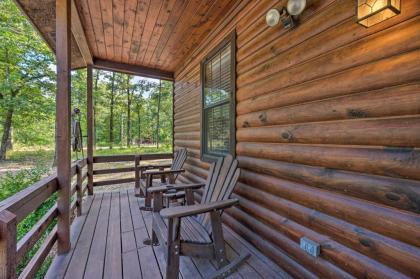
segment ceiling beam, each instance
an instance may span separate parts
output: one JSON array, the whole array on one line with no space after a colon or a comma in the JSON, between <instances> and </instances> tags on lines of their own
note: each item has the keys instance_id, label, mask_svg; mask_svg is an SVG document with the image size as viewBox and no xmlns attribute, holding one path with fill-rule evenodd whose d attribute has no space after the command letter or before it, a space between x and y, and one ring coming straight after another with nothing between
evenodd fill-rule
<instances>
[{"instance_id":1,"label":"ceiling beam","mask_svg":"<svg viewBox=\"0 0 420 279\"><path fill-rule=\"evenodd\" d=\"M124 73L134 75L145 77L165 80L172 81L174 80L174 73L152 68L147 67L121 63L95 58L93 64L95 68L105 70Z\"/></svg>"},{"instance_id":2,"label":"ceiling beam","mask_svg":"<svg viewBox=\"0 0 420 279\"><path fill-rule=\"evenodd\" d=\"M87 65L92 65L93 63L93 57L90 49L88 43L85 32L84 31L77 8L75 4L74 0L71 0L71 27L72 33L75 39L81 53L86 64Z\"/></svg>"}]
</instances>

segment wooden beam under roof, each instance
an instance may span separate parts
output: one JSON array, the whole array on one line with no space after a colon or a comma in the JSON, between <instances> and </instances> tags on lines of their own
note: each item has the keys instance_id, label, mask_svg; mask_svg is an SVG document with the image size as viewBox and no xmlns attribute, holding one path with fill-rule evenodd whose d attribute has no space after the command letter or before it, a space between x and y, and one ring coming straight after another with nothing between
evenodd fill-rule
<instances>
[{"instance_id":1,"label":"wooden beam under roof","mask_svg":"<svg viewBox=\"0 0 420 279\"><path fill-rule=\"evenodd\" d=\"M71 0L71 27L72 33L81 53L86 64L87 65L92 65L93 63L93 59L91 51L89 47L85 32L84 31L80 17L80 16L76 7L74 0Z\"/></svg>"},{"instance_id":2,"label":"wooden beam under roof","mask_svg":"<svg viewBox=\"0 0 420 279\"><path fill-rule=\"evenodd\" d=\"M94 61L93 66L98 69L106 70L134 75L145 77L165 80L172 81L174 80L174 73L147 67L114 62L106 60L95 58Z\"/></svg>"}]
</instances>

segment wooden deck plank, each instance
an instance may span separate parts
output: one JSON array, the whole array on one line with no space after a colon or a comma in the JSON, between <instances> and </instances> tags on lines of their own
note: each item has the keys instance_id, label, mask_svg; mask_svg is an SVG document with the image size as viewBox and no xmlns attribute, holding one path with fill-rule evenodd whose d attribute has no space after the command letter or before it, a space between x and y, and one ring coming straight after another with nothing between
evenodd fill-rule
<instances>
[{"instance_id":1,"label":"wooden deck plank","mask_svg":"<svg viewBox=\"0 0 420 279\"><path fill-rule=\"evenodd\" d=\"M108 228L108 233L106 245L106 252L105 261L104 274L103 278L108 279L117 279L122 278L122 262L121 239L120 200L120 192L112 192L111 201L111 205L109 221Z\"/></svg>"},{"instance_id":2,"label":"wooden deck plank","mask_svg":"<svg viewBox=\"0 0 420 279\"><path fill-rule=\"evenodd\" d=\"M92 197L86 198L84 204L84 215L76 219L72 228L72 237L73 249L66 255L55 258L46 278L85 278L89 279L102 278L165 278L166 264L163 246L152 247L143 245L143 240L150 237L151 231L152 216L150 212L139 211L139 207L145 203L143 199L135 198L133 190L121 190L117 192L109 192L97 193ZM224 233L228 258L230 262L241 254L250 253L251 257L238 270L227 278L231 279L250 278L290 278L287 274L269 259L264 256L254 247L224 225ZM206 278L216 271L215 262L203 259L195 258L181 257L180 272L180 278Z\"/></svg>"},{"instance_id":3,"label":"wooden deck plank","mask_svg":"<svg viewBox=\"0 0 420 279\"><path fill-rule=\"evenodd\" d=\"M227 245L228 245L237 253L243 255L247 253L251 253L251 257L247 260L247 264L251 266L264 278L290 278L290 276L273 262L265 256L254 247L241 238L229 228L226 226L224 226L224 237Z\"/></svg>"},{"instance_id":4,"label":"wooden deck plank","mask_svg":"<svg viewBox=\"0 0 420 279\"><path fill-rule=\"evenodd\" d=\"M91 205L94 199L94 196L88 196L84 201L82 209L83 210L82 215L74 220L71 229L71 234L70 238L72 244L70 252L64 255L56 256L53 261L45 277L46 279L64 278L65 273L68 265L71 259L77 243L85 222L85 220L90 210Z\"/></svg>"},{"instance_id":5,"label":"wooden deck plank","mask_svg":"<svg viewBox=\"0 0 420 279\"><path fill-rule=\"evenodd\" d=\"M142 266L142 272L143 278L152 279L159 279L163 278L158 265L153 248L149 246L145 246L145 247L138 249L138 254L140 258L141 268Z\"/></svg>"},{"instance_id":6,"label":"wooden deck plank","mask_svg":"<svg viewBox=\"0 0 420 279\"><path fill-rule=\"evenodd\" d=\"M263 279L263 277L257 272L246 262L239 266L239 267L237 271L241 277L242 278L255 278L255 279L259 278ZM225 246L227 257L229 262L231 262L241 255L237 253L226 243L225 242Z\"/></svg>"},{"instance_id":7,"label":"wooden deck plank","mask_svg":"<svg viewBox=\"0 0 420 279\"><path fill-rule=\"evenodd\" d=\"M106 243L108 229L109 215L110 211L111 193L104 193L100 211L94 237L92 243L85 272L84 277L88 279L102 278L103 275Z\"/></svg>"},{"instance_id":8,"label":"wooden deck plank","mask_svg":"<svg viewBox=\"0 0 420 279\"><path fill-rule=\"evenodd\" d=\"M190 258L186 257L180 257L180 278L202 278L201 274ZM163 247L159 245L153 248L158 258L159 264L162 274L165 274L166 262L164 256L165 251L164 251ZM148 236L151 237L152 227L151 229L152 221L152 216L150 212L144 211L142 212L145 224L148 231ZM143 200L139 200L139 206L143 206Z\"/></svg>"},{"instance_id":9,"label":"wooden deck plank","mask_svg":"<svg viewBox=\"0 0 420 279\"><path fill-rule=\"evenodd\" d=\"M159 244L159 246L152 247L153 252L155 256L156 262L157 260L157 265L163 278L165 278L165 273L166 265L163 248ZM152 217L151 213L146 211L142 211L141 213L144 221L147 234L147 238L151 238L152 226ZM142 200L138 199L138 206L139 208L144 205L144 200ZM179 278L183 278L181 273Z\"/></svg>"},{"instance_id":10,"label":"wooden deck plank","mask_svg":"<svg viewBox=\"0 0 420 279\"><path fill-rule=\"evenodd\" d=\"M120 191L121 215L121 231L122 253L123 275L124 279L138 278L142 278L139 257L137 251L137 247L135 235L133 228L132 216L130 209L129 198L126 191Z\"/></svg>"},{"instance_id":11,"label":"wooden deck plank","mask_svg":"<svg viewBox=\"0 0 420 279\"><path fill-rule=\"evenodd\" d=\"M65 278L81 278L83 277L89 253L97 222L98 217L103 195L96 195L93 202L84 224L83 229L76 246L75 247L74 252L68 267Z\"/></svg>"}]
</instances>

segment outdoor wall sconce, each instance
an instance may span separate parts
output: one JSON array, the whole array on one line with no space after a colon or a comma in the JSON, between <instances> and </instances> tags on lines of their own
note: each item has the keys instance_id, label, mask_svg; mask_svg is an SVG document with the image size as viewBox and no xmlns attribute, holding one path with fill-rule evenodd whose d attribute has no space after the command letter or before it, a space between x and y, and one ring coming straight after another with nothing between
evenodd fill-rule
<instances>
[{"instance_id":1,"label":"outdoor wall sconce","mask_svg":"<svg viewBox=\"0 0 420 279\"><path fill-rule=\"evenodd\" d=\"M401 0L357 0L357 21L361 26L369 27L381 22L396 15L400 13Z\"/></svg>"},{"instance_id":2,"label":"outdoor wall sconce","mask_svg":"<svg viewBox=\"0 0 420 279\"><path fill-rule=\"evenodd\" d=\"M267 24L271 27L276 26L281 20L282 26L286 29L294 27L297 17L302 13L306 6L306 0L289 0L286 7L287 8L283 7L279 10L275 8L269 10L266 15L266 20Z\"/></svg>"}]
</instances>

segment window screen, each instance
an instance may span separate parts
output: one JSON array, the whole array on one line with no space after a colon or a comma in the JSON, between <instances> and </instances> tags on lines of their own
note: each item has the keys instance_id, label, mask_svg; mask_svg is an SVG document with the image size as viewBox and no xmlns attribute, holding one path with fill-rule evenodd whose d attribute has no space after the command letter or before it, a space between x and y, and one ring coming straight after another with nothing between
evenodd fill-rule
<instances>
[{"instance_id":1,"label":"window screen","mask_svg":"<svg viewBox=\"0 0 420 279\"><path fill-rule=\"evenodd\" d=\"M202 152L203 156L210 155L208 156L215 157L229 153L234 153L234 135L235 131L234 122L234 95L235 79L234 75L235 71L234 38L233 34L227 39L210 54L202 63L203 111Z\"/></svg>"}]
</instances>

